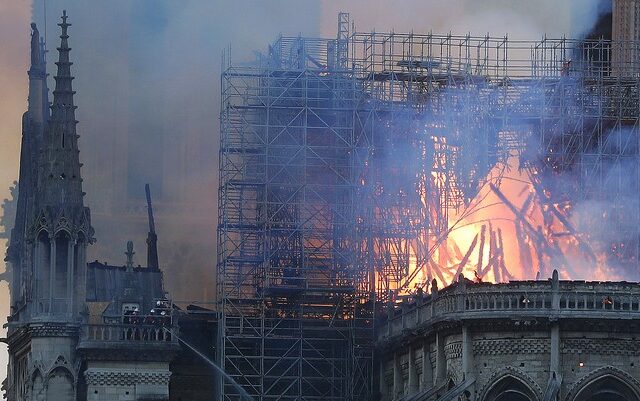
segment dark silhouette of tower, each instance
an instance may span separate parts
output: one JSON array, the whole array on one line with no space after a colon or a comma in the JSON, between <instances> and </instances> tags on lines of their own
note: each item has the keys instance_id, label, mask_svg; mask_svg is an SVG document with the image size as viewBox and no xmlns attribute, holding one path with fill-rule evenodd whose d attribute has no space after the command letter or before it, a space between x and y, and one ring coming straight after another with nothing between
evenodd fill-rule
<instances>
[{"instance_id":1,"label":"dark silhouette of tower","mask_svg":"<svg viewBox=\"0 0 640 401\"><path fill-rule=\"evenodd\" d=\"M89 209L84 206L75 113L74 94L72 80L67 15L63 11L57 66L50 117L47 108L46 72L43 48L39 41L37 28L32 24L31 67L29 71L29 108L23 120L23 134L21 154L20 184L23 189L19 194L15 225L7 258L14 272L11 296L12 313L9 319L8 338L10 361L7 389L10 396L20 400L45 399L51 401L65 401L75 399L76 383L80 367L75 351L85 306L86 247L94 240Z\"/></svg>"}]
</instances>

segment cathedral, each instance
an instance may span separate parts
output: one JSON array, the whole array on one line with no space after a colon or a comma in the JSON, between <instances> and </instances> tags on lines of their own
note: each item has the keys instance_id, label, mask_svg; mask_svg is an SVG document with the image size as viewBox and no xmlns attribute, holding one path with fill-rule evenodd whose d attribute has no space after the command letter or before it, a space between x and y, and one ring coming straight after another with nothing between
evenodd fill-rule
<instances>
[{"instance_id":1,"label":"cathedral","mask_svg":"<svg viewBox=\"0 0 640 401\"><path fill-rule=\"evenodd\" d=\"M446 231L449 200L436 207L424 195L423 178L455 167L432 167L449 139L438 120L429 125L438 138L394 121L404 116L397 107L451 104L475 96L475 87L500 89L486 92L490 108L470 108L459 114L466 130L470 115L510 107L534 122L519 134L548 134L549 111L557 120L595 112L565 106L583 101L582 94L605 93L597 118L628 130L635 143L640 125L640 64L620 63L586 81L578 74L594 67L561 57L541 76L512 69L512 77L487 74L480 59L454 64L451 49L480 57L493 42L506 55L507 39L441 36L388 33L349 33L349 14L339 13L336 39L280 37L268 50L269 63L251 67L230 65L222 74L222 96L218 248L218 311L173 300L166 290L158 250L150 187L146 186L148 229L145 266L135 265L133 241L126 244L126 264L88 261L87 250L97 240L82 181L67 15L62 13L52 102L49 98L44 44L35 23L31 27L28 109L23 117L17 205L6 258L11 299L7 338L10 365L2 388L8 401L456 401L640 401L640 345L640 286L637 282L570 280L543 263L542 256L563 256L524 215L531 203L552 204L531 192L521 210L492 185L493 191L521 222L514 228L528 231L538 257L537 273L517 279L507 270L502 232L489 224L486 255L484 224L464 257L459 249L438 261L408 245L435 229ZM526 143L508 136L486 136L482 143L476 137L459 139L462 149L482 146L480 154L495 156L494 150ZM447 49L440 62L408 54L406 49L424 49L425 43ZM532 66L567 42L532 43ZM634 236L631 247L619 242L604 256L622 258L637 268L638 253L628 255L618 248L640 248ZM419 257L437 276L429 276L412 291L400 292L415 282ZM639 163L619 174L639 176L640 154L636 148L600 156L633 157ZM613 55L620 49L601 41L580 43L580 47ZM411 130L420 133L421 143L412 157L402 145ZM466 279L464 269L480 239L475 280ZM387 158L374 158L386 149L403 165L417 164L426 173L414 174ZM192 280L207 280L186 263L168 263ZM433 226L416 225L406 216L433 216ZM554 205L555 215L568 229L552 237L571 235L571 225ZM526 247L518 267L533 266L531 249ZM591 155L589 148L563 150L565 157ZM477 125L494 133L506 133L479 117ZM529 96L531 87L550 96L542 103ZM488 173L485 157L470 170ZM395 203L417 189L413 203ZM558 153L551 142L546 163ZM363 71L350 70L349 65L367 65ZM638 180L633 180L632 199L636 199ZM613 195L603 190L603 199L609 203ZM572 140L582 132L563 132ZM491 271L495 284L482 278ZM120 248L106 240L105 248Z\"/></svg>"},{"instance_id":2,"label":"cathedral","mask_svg":"<svg viewBox=\"0 0 640 401\"><path fill-rule=\"evenodd\" d=\"M74 94L71 71L68 17L64 11L59 26L61 30L53 100L49 103L44 44L34 23L32 27L29 78L28 110L23 117L19 178L20 189L15 220L6 257L10 270L11 311L8 320L7 342L9 349L8 377L3 385L8 401L44 400L51 401L91 400L169 400L170 362L181 350L173 331L175 327L173 308L163 287L162 273L158 266L155 231L149 191L147 186L150 229L148 239L147 266L133 266L133 243L127 244L127 265L114 266L96 261L87 264L87 248L95 241L89 208L85 206L76 126Z\"/></svg>"}]
</instances>

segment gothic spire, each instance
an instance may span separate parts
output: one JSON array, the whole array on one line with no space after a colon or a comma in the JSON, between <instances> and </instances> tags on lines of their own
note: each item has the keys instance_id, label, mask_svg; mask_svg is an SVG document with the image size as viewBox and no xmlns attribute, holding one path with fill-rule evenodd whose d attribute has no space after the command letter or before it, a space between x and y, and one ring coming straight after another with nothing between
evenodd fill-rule
<instances>
[{"instance_id":1,"label":"gothic spire","mask_svg":"<svg viewBox=\"0 0 640 401\"><path fill-rule=\"evenodd\" d=\"M36 24L32 22L31 26L30 53L30 67L28 71L29 82L28 89L28 110L23 114L20 159L20 164L16 212L6 259L10 264L13 275L11 286L11 302L13 307L24 300L25 293L21 292L24 285L22 271L27 268L28 254L26 239L28 235L28 229L36 212L34 205L39 172L39 158L49 114L48 109L48 93L46 81L47 76L43 45Z\"/></svg>"},{"instance_id":2,"label":"gothic spire","mask_svg":"<svg viewBox=\"0 0 640 401\"><path fill-rule=\"evenodd\" d=\"M74 63L70 62L69 55L71 49L68 44L68 35L67 30L70 25L67 21L68 17L65 9L61 18L62 22L57 25L61 27L61 45L57 48L59 55L59 60L55 63L58 68L57 73L55 77L56 85L54 92L54 99L53 112L67 109L72 112L76 109L73 106L73 96L75 93L72 89L72 83L73 77L71 76L70 67Z\"/></svg>"},{"instance_id":3,"label":"gothic spire","mask_svg":"<svg viewBox=\"0 0 640 401\"><path fill-rule=\"evenodd\" d=\"M19 254L26 231L26 225L33 212L33 195L36 189L38 170L38 159L42 142L43 134L48 117L48 112L47 108L48 102L46 84L46 66L43 49L40 42L39 32L36 23L31 23L32 30L30 44L30 68L28 72L29 79L28 94L28 110L23 114L22 129L22 136L20 160L19 186L23 190L19 192L16 214L9 252L9 259L19 258Z\"/></svg>"},{"instance_id":4,"label":"gothic spire","mask_svg":"<svg viewBox=\"0 0 640 401\"><path fill-rule=\"evenodd\" d=\"M75 107L73 97L75 93L72 88L72 77L70 69L72 63L69 58L68 30L67 13L63 10L62 21L59 25L61 29L61 43L58 49L57 73L54 78L55 82L54 96L49 123L49 128L45 139L42 181L43 192L40 201L49 206L83 206L82 180L80 173L81 164L79 160L79 154L76 131Z\"/></svg>"},{"instance_id":5,"label":"gothic spire","mask_svg":"<svg viewBox=\"0 0 640 401\"><path fill-rule=\"evenodd\" d=\"M150 189L149 184L145 184L145 189L147 201L148 215L149 230L147 240L147 267L155 270L159 269L158 255L157 244L157 235L155 229L155 224L151 199Z\"/></svg>"}]
</instances>

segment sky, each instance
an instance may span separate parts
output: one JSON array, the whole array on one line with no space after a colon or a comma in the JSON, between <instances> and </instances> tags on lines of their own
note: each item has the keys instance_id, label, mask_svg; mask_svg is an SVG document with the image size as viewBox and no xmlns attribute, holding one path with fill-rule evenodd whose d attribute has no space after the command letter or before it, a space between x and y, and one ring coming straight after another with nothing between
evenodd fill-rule
<instances>
[{"instance_id":1,"label":"sky","mask_svg":"<svg viewBox=\"0 0 640 401\"><path fill-rule=\"evenodd\" d=\"M88 206L105 212L116 199L127 197L137 202L137 191L145 181L151 182L161 200L169 204L199 204L179 222L160 217L159 228L179 236L182 244L194 235L188 228L190 221L203 220L196 230L197 237L204 238L200 249L213 246L215 234L218 126L221 56L225 48L235 62L250 61L254 56L254 50L262 50L280 34L335 37L338 11L348 12L357 31L404 31L490 35L535 40L542 37L581 36L589 30L607 3L599 0L406 0L384 1L358 0L237 0L233 1L185 0L112 0L108 2L93 0L13 0L0 0L0 191L0 199L7 197L10 184L17 179L22 112L26 111L30 24L34 20L47 37L49 72L53 77L59 31L56 25L63 8L69 13L74 81L81 152ZM97 235L113 239L118 243L103 242L98 249L115 249L95 257L122 257L125 241L130 237L143 244L144 218L139 218L127 229L96 226ZM121 163L129 163L125 187L111 186ZM192 283L177 275L189 273L189 266L180 266L180 270L173 270L179 293ZM8 314L8 296L6 282L0 285L0 315ZM198 260L214 269L215 249L207 249ZM6 352L0 355L0 377L4 375ZM134 132L121 142L123 131Z\"/></svg>"}]
</instances>

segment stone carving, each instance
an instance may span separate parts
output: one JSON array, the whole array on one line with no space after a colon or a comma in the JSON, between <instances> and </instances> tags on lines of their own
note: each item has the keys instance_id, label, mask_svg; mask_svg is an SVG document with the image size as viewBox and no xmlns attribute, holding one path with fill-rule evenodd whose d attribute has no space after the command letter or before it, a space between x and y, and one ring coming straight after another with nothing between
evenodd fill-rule
<instances>
[{"instance_id":1,"label":"stone carving","mask_svg":"<svg viewBox=\"0 0 640 401\"><path fill-rule=\"evenodd\" d=\"M474 341L473 352L476 355L490 355L513 354L531 354L550 353L550 343L548 338L519 338L517 339L508 339L480 340Z\"/></svg>"},{"instance_id":2,"label":"stone carving","mask_svg":"<svg viewBox=\"0 0 640 401\"><path fill-rule=\"evenodd\" d=\"M446 345L445 348L445 354L447 359L451 359L460 358L462 357L462 343L458 342L456 343L451 343Z\"/></svg>"},{"instance_id":3,"label":"stone carving","mask_svg":"<svg viewBox=\"0 0 640 401\"><path fill-rule=\"evenodd\" d=\"M85 378L88 385L97 386L129 386L139 384L168 385L171 374L169 371L129 371L123 370L119 371L111 370L105 370L89 369L85 374Z\"/></svg>"},{"instance_id":4,"label":"stone carving","mask_svg":"<svg viewBox=\"0 0 640 401\"><path fill-rule=\"evenodd\" d=\"M569 354L580 353L606 355L615 355L626 356L633 355L637 356L640 355L640 345L637 341L622 339L611 339L607 338L597 339L589 338L591 339L566 339L562 342L563 352Z\"/></svg>"}]
</instances>

